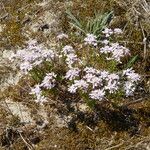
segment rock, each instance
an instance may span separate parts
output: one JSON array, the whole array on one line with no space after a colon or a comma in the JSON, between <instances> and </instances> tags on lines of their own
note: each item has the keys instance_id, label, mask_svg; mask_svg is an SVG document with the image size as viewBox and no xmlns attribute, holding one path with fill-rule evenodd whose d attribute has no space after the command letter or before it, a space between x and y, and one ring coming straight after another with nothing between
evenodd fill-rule
<instances>
[{"instance_id":1,"label":"rock","mask_svg":"<svg viewBox=\"0 0 150 150\"><path fill-rule=\"evenodd\" d=\"M14 116L18 116L20 120L21 123L30 124L34 124L34 121L31 117L30 111L29 108L28 108L20 102L14 102L10 99L6 99L6 100L2 102L2 107L4 107L7 111L12 113Z\"/></svg>"}]
</instances>

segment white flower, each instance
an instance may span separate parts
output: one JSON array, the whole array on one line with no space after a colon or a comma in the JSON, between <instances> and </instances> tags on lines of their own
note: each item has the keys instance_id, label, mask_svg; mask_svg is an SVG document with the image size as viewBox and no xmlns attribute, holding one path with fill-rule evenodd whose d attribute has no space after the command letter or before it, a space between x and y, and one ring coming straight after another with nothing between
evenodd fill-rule
<instances>
[{"instance_id":1,"label":"white flower","mask_svg":"<svg viewBox=\"0 0 150 150\"><path fill-rule=\"evenodd\" d=\"M117 74L111 73L113 74L109 74L106 79L108 81L106 86L104 88L110 92L108 93L113 93L119 89L119 83L120 85L119 80L120 79L119 76Z\"/></svg>"},{"instance_id":2,"label":"white flower","mask_svg":"<svg viewBox=\"0 0 150 150\"><path fill-rule=\"evenodd\" d=\"M28 71L32 70L33 66L27 61L28 62L24 62L20 64L20 70L24 72L26 75L28 72Z\"/></svg>"},{"instance_id":3,"label":"white flower","mask_svg":"<svg viewBox=\"0 0 150 150\"><path fill-rule=\"evenodd\" d=\"M42 95L37 95L36 100L35 98L35 102L41 104L39 105L43 105L44 102L47 102L47 98Z\"/></svg>"},{"instance_id":4,"label":"white flower","mask_svg":"<svg viewBox=\"0 0 150 150\"><path fill-rule=\"evenodd\" d=\"M65 38L66 38L67 40L68 36L69 35L62 33L58 35L57 38L57 39L61 40Z\"/></svg>"},{"instance_id":5,"label":"white flower","mask_svg":"<svg viewBox=\"0 0 150 150\"><path fill-rule=\"evenodd\" d=\"M139 80L141 79L140 75L139 75L136 73L132 73L126 77L133 82L141 81Z\"/></svg>"},{"instance_id":6,"label":"white flower","mask_svg":"<svg viewBox=\"0 0 150 150\"><path fill-rule=\"evenodd\" d=\"M74 83L77 87L83 89L87 89L88 87L88 85L86 81L82 79L80 80L75 80Z\"/></svg>"},{"instance_id":7,"label":"white flower","mask_svg":"<svg viewBox=\"0 0 150 150\"><path fill-rule=\"evenodd\" d=\"M96 35L90 34L85 35L88 36L84 39L85 43L85 44L94 45L92 46L97 46L97 42L96 38L98 37L94 36Z\"/></svg>"},{"instance_id":8,"label":"white flower","mask_svg":"<svg viewBox=\"0 0 150 150\"><path fill-rule=\"evenodd\" d=\"M115 60L120 63L121 63L120 59L122 59L120 58L130 54L129 51L130 50L120 45L118 44L120 43L111 43L111 45L110 46L106 45L100 49L100 52L106 54L111 54L111 57L107 58L107 60Z\"/></svg>"},{"instance_id":9,"label":"white flower","mask_svg":"<svg viewBox=\"0 0 150 150\"><path fill-rule=\"evenodd\" d=\"M122 46L117 43L114 43L111 45L113 48L112 58L119 62L120 62L120 58L125 56L128 55L129 55L129 49L126 48Z\"/></svg>"},{"instance_id":10,"label":"white flower","mask_svg":"<svg viewBox=\"0 0 150 150\"><path fill-rule=\"evenodd\" d=\"M88 87L89 86L85 80L81 79L82 80L74 80L74 84L69 87L68 90L70 93L74 93L78 90L77 89L83 90L84 93L87 89Z\"/></svg>"},{"instance_id":11,"label":"white flower","mask_svg":"<svg viewBox=\"0 0 150 150\"><path fill-rule=\"evenodd\" d=\"M141 78L139 74L135 73L135 72L131 67L130 69L124 70L123 71L123 75L126 75L128 80L132 82L136 82L140 81Z\"/></svg>"},{"instance_id":12,"label":"white flower","mask_svg":"<svg viewBox=\"0 0 150 150\"><path fill-rule=\"evenodd\" d=\"M66 55L72 53L74 53L74 50L72 46L68 45L67 45L63 48L62 52Z\"/></svg>"},{"instance_id":13,"label":"white flower","mask_svg":"<svg viewBox=\"0 0 150 150\"><path fill-rule=\"evenodd\" d=\"M21 70L25 73L29 73L27 72L29 71L36 66L41 64L42 62L46 60L47 61L52 61L56 54L54 53L55 52L46 48L41 44L36 44L38 43L34 40L30 40L32 41L29 41L28 46L25 48L17 51L17 53L12 55L12 58L16 58L16 59L20 60L20 61L19 65Z\"/></svg>"},{"instance_id":14,"label":"white flower","mask_svg":"<svg viewBox=\"0 0 150 150\"><path fill-rule=\"evenodd\" d=\"M46 96L45 98L42 94L42 92L39 84L37 84L37 86L36 84L34 88L31 88L31 90L30 94L32 94L36 96L35 102L38 103L40 103L40 105L43 105L44 102L47 102Z\"/></svg>"},{"instance_id":15,"label":"white flower","mask_svg":"<svg viewBox=\"0 0 150 150\"><path fill-rule=\"evenodd\" d=\"M126 75L130 75L128 74L135 72L131 69L133 68L129 68L125 70L124 69L122 74L123 76Z\"/></svg>"},{"instance_id":16,"label":"white flower","mask_svg":"<svg viewBox=\"0 0 150 150\"><path fill-rule=\"evenodd\" d=\"M106 45L104 47L100 48L100 52L106 54L113 52L113 50L110 46Z\"/></svg>"},{"instance_id":17,"label":"white flower","mask_svg":"<svg viewBox=\"0 0 150 150\"><path fill-rule=\"evenodd\" d=\"M115 28L114 30L114 34L122 34L124 32L119 28Z\"/></svg>"},{"instance_id":18,"label":"white flower","mask_svg":"<svg viewBox=\"0 0 150 150\"><path fill-rule=\"evenodd\" d=\"M45 49L44 51L43 49L40 55L42 56L39 56L46 60L52 60L55 56L54 52L52 51L54 50Z\"/></svg>"},{"instance_id":19,"label":"white flower","mask_svg":"<svg viewBox=\"0 0 150 150\"><path fill-rule=\"evenodd\" d=\"M103 35L104 33L106 37L108 37L113 34L113 30L108 28L105 28L103 32L102 30Z\"/></svg>"},{"instance_id":20,"label":"white flower","mask_svg":"<svg viewBox=\"0 0 150 150\"><path fill-rule=\"evenodd\" d=\"M76 79L74 78L79 76L80 69L78 68L73 68L69 70L66 74L65 78L71 80Z\"/></svg>"},{"instance_id":21,"label":"white flower","mask_svg":"<svg viewBox=\"0 0 150 150\"><path fill-rule=\"evenodd\" d=\"M47 102L47 98L46 97L42 95L41 85L39 84L37 84L37 86L36 84L34 88L31 88L31 90L30 94L32 94L36 96L35 102L41 104L39 105L43 105L44 102Z\"/></svg>"},{"instance_id":22,"label":"white flower","mask_svg":"<svg viewBox=\"0 0 150 150\"><path fill-rule=\"evenodd\" d=\"M98 86L102 85L102 80L100 76L98 76L98 77L92 74L89 73L87 74L83 77L88 83L91 83L93 88L97 87Z\"/></svg>"},{"instance_id":23,"label":"white flower","mask_svg":"<svg viewBox=\"0 0 150 150\"><path fill-rule=\"evenodd\" d=\"M83 69L85 70L84 71L87 73L95 74L99 75L100 73L100 71L92 67L87 67Z\"/></svg>"},{"instance_id":24,"label":"white flower","mask_svg":"<svg viewBox=\"0 0 150 150\"><path fill-rule=\"evenodd\" d=\"M68 54L66 60L66 62L69 68L72 68L73 63L77 61L78 60L77 55L76 55L72 53L70 54Z\"/></svg>"},{"instance_id":25,"label":"white flower","mask_svg":"<svg viewBox=\"0 0 150 150\"><path fill-rule=\"evenodd\" d=\"M107 76L107 80L111 81L115 80L119 80L119 76L117 74L113 73L111 74L110 74Z\"/></svg>"},{"instance_id":26,"label":"white flower","mask_svg":"<svg viewBox=\"0 0 150 150\"><path fill-rule=\"evenodd\" d=\"M109 40L106 40L106 39L100 42L103 44L108 45L109 44Z\"/></svg>"},{"instance_id":27,"label":"white flower","mask_svg":"<svg viewBox=\"0 0 150 150\"><path fill-rule=\"evenodd\" d=\"M102 89L103 90L99 89L97 89L92 91L91 91L90 95L89 93L90 98L97 100L102 100L103 99L105 95L105 91Z\"/></svg>"},{"instance_id":28,"label":"white flower","mask_svg":"<svg viewBox=\"0 0 150 150\"><path fill-rule=\"evenodd\" d=\"M104 70L103 72L102 70L100 75L102 79L106 79L108 77L109 73L109 72Z\"/></svg>"},{"instance_id":29,"label":"white flower","mask_svg":"<svg viewBox=\"0 0 150 150\"><path fill-rule=\"evenodd\" d=\"M132 96L136 88L135 89L135 84L133 82L127 81L128 82L125 82L124 88L125 92L125 95L128 96Z\"/></svg>"},{"instance_id":30,"label":"white flower","mask_svg":"<svg viewBox=\"0 0 150 150\"><path fill-rule=\"evenodd\" d=\"M141 77L139 74L135 73L135 71L131 68L129 69L123 70L122 76L123 74L124 78L125 76L127 80L125 83L124 88L126 96L134 95L133 94L136 88L138 81L140 81Z\"/></svg>"},{"instance_id":31,"label":"white flower","mask_svg":"<svg viewBox=\"0 0 150 150\"><path fill-rule=\"evenodd\" d=\"M109 93L113 93L117 91L119 88L119 82L115 81L111 82L113 81L109 81L107 85L106 84L105 89L109 91Z\"/></svg>"},{"instance_id":32,"label":"white flower","mask_svg":"<svg viewBox=\"0 0 150 150\"><path fill-rule=\"evenodd\" d=\"M30 94L34 94L37 95L41 94L41 89L39 84L38 84L34 86L36 87L35 88L31 88L31 90Z\"/></svg>"},{"instance_id":33,"label":"white flower","mask_svg":"<svg viewBox=\"0 0 150 150\"><path fill-rule=\"evenodd\" d=\"M49 73L47 73L45 77L44 78L44 79L41 84L41 85L39 86L44 87L48 89L50 89L54 87L55 86L55 82L56 74L53 72Z\"/></svg>"},{"instance_id":34,"label":"white flower","mask_svg":"<svg viewBox=\"0 0 150 150\"><path fill-rule=\"evenodd\" d=\"M71 85L68 89L69 92L72 93L76 93L76 92L78 88L74 83L73 85Z\"/></svg>"}]
</instances>

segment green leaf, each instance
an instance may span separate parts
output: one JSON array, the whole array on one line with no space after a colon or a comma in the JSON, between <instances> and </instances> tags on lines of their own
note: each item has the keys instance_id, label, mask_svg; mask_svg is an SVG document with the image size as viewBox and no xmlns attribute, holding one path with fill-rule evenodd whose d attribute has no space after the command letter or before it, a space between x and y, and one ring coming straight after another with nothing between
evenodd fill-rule
<instances>
[{"instance_id":1,"label":"green leaf","mask_svg":"<svg viewBox=\"0 0 150 150\"><path fill-rule=\"evenodd\" d=\"M90 33L96 35L99 39L101 31L109 24L111 20L113 15L113 11L109 12L110 13L100 14L96 14L95 12L95 16L91 18L89 18L87 22L83 22L75 17L68 9L66 12L68 16L68 17L71 21L70 20L70 25L80 31L85 34L88 33Z\"/></svg>"},{"instance_id":2,"label":"green leaf","mask_svg":"<svg viewBox=\"0 0 150 150\"><path fill-rule=\"evenodd\" d=\"M80 21L68 10L66 10L66 14L67 14L69 19L71 20L71 24L75 26L75 27L79 27L77 28L81 30L83 26L81 23L81 21Z\"/></svg>"},{"instance_id":3,"label":"green leaf","mask_svg":"<svg viewBox=\"0 0 150 150\"><path fill-rule=\"evenodd\" d=\"M132 67L135 62L137 61L138 57L138 55L137 55L133 57L132 57L128 63L127 64L126 68L128 68Z\"/></svg>"}]
</instances>

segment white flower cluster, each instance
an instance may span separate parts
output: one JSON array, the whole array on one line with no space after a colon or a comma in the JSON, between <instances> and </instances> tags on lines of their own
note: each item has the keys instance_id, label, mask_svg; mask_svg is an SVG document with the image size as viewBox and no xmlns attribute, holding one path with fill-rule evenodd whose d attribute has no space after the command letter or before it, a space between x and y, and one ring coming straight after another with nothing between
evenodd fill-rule
<instances>
[{"instance_id":1,"label":"white flower cluster","mask_svg":"<svg viewBox=\"0 0 150 150\"><path fill-rule=\"evenodd\" d=\"M102 89L95 89L97 90L93 90L89 95L90 95L90 98L98 100L102 100L104 98L105 94L105 93L104 89L100 90Z\"/></svg>"},{"instance_id":2,"label":"white flower cluster","mask_svg":"<svg viewBox=\"0 0 150 150\"><path fill-rule=\"evenodd\" d=\"M104 33L105 39L100 42L105 45L103 46L105 47L100 48L100 53L103 53L109 55L110 57L105 58L108 60L114 60L118 62L119 63L121 63L121 58L125 56L130 54L129 48L128 50L127 48L123 46L118 43L111 43L109 39L110 36L115 34L116 35L121 34L123 33L121 29L117 28L114 29L114 30L107 28L105 28L103 32L102 30L103 35Z\"/></svg>"},{"instance_id":3,"label":"white flower cluster","mask_svg":"<svg viewBox=\"0 0 150 150\"><path fill-rule=\"evenodd\" d=\"M31 94L32 94L36 96L36 98L35 102L39 103L39 104L43 105L44 102L47 102L46 96L45 98L42 94L42 92L41 88L39 84L38 84L36 85L35 86L35 87L31 89L30 95Z\"/></svg>"},{"instance_id":4,"label":"white flower cluster","mask_svg":"<svg viewBox=\"0 0 150 150\"><path fill-rule=\"evenodd\" d=\"M136 86L138 82L138 80L139 82L141 78L139 74L135 73L135 71L131 68L123 71L123 76L127 78L127 82L126 80L124 87L126 96L134 95L133 94L136 88Z\"/></svg>"},{"instance_id":5,"label":"white flower cluster","mask_svg":"<svg viewBox=\"0 0 150 150\"><path fill-rule=\"evenodd\" d=\"M107 80L107 84L104 88L110 92L108 93L113 93L117 91L119 88L119 80L120 78L118 77L120 76L114 73L111 74L110 73L106 79Z\"/></svg>"},{"instance_id":6,"label":"white flower cluster","mask_svg":"<svg viewBox=\"0 0 150 150\"><path fill-rule=\"evenodd\" d=\"M97 38L95 35L91 34L87 34L85 40L84 38L85 44L94 45L92 46L97 46L97 42L96 38Z\"/></svg>"},{"instance_id":7,"label":"white flower cluster","mask_svg":"<svg viewBox=\"0 0 150 150\"><path fill-rule=\"evenodd\" d=\"M41 104L42 106L44 102L48 102L47 101L46 97L42 95L42 89L40 88L52 89L55 85L56 80L55 79L57 75L53 72L49 73L47 73L43 80L41 84L34 85L36 86L33 88L31 88L31 90L30 94L32 94L36 96L36 101L35 99L36 102Z\"/></svg>"},{"instance_id":8,"label":"white flower cluster","mask_svg":"<svg viewBox=\"0 0 150 150\"><path fill-rule=\"evenodd\" d=\"M91 84L93 89L96 87L100 86L98 85L102 86L103 85L102 80L99 76L100 75L100 71L97 70L91 67L86 67L84 70L86 74L82 77L86 80L87 83Z\"/></svg>"},{"instance_id":9,"label":"white flower cluster","mask_svg":"<svg viewBox=\"0 0 150 150\"><path fill-rule=\"evenodd\" d=\"M105 28L104 31L101 32L106 36L104 37L109 37L113 34L122 34L123 33L121 29L117 28L114 29L114 30L107 28Z\"/></svg>"},{"instance_id":10,"label":"white flower cluster","mask_svg":"<svg viewBox=\"0 0 150 150\"><path fill-rule=\"evenodd\" d=\"M78 80L77 80L73 78L79 75L78 73L80 72L75 72L75 69L76 70L80 70L77 68L73 69L67 72L66 76L71 80L73 80L73 84L70 85L68 89L69 92L72 93L76 93L78 89L79 90L82 91L85 93L89 94L89 97L93 99L101 100L107 96L107 94L110 94L115 93L120 90L123 90L125 94L126 96L130 96L135 91L136 87L136 83L140 80L140 76L137 74L131 69L124 70L122 73L118 72L119 73L109 73L109 72L104 70L102 71L96 69L91 67L87 67L81 71L84 75ZM74 73L71 72L73 72L74 70Z\"/></svg>"},{"instance_id":11,"label":"white flower cluster","mask_svg":"<svg viewBox=\"0 0 150 150\"><path fill-rule=\"evenodd\" d=\"M69 68L72 68L72 66L75 62L79 60L76 54L75 55L75 51L72 46L68 45L66 45L62 50L62 52L66 58L66 62Z\"/></svg>"},{"instance_id":12,"label":"white flower cluster","mask_svg":"<svg viewBox=\"0 0 150 150\"><path fill-rule=\"evenodd\" d=\"M105 28L104 31L101 32L106 35L104 36L107 37L108 37L112 35L113 34L113 30L108 28Z\"/></svg>"},{"instance_id":13,"label":"white flower cluster","mask_svg":"<svg viewBox=\"0 0 150 150\"><path fill-rule=\"evenodd\" d=\"M74 80L74 84L71 85L68 89L69 92L72 93L76 93L77 89L83 90L83 92L86 91L89 85L88 84L85 80L81 79L82 80Z\"/></svg>"},{"instance_id":14,"label":"white flower cluster","mask_svg":"<svg viewBox=\"0 0 150 150\"><path fill-rule=\"evenodd\" d=\"M91 61L83 63L84 59L83 57L79 59L77 55L78 54L80 55L80 52L78 53L76 51L71 45L64 46L61 50L60 55L58 55L51 50L45 48L41 45L38 45L36 41L32 40L26 48L18 51L13 57L21 59L20 69L26 73L33 69L35 66L39 65L44 61L53 61L57 56L58 64L65 61L64 69L66 74L61 76L63 77L61 78L67 82L68 91L71 93L75 93L80 92L86 94L90 98L96 100L101 100L105 99L108 95L117 93L119 91L123 92L127 96L133 95L136 89L137 84L140 80L140 76L132 69L133 68L117 72L111 72L104 70L99 70L93 67L87 67L86 64L90 65ZM94 52L98 58L100 53L106 54L108 56L107 60L114 60L121 64L121 58L129 54L129 50L123 46L118 43L110 43L109 37L113 34L120 34L123 32L117 28L113 30L106 28L103 32L105 39L101 42L105 45L98 51L94 51ZM57 75L54 73L56 68L53 68L54 72L47 73L42 82L36 85L31 90L30 94L34 94L36 97L36 102L42 104L48 100L42 95L42 90L50 89L54 88L57 81L56 80ZM86 38L84 40L85 44L96 46L96 50L99 49L97 39L95 35L91 34L87 34ZM59 39L68 38L68 35L62 34L57 37ZM89 57L90 60L90 54Z\"/></svg>"},{"instance_id":15,"label":"white flower cluster","mask_svg":"<svg viewBox=\"0 0 150 150\"><path fill-rule=\"evenodd\" d=\"M12 55L11 58L12 61L15 58L19 59L22 62L18 65L20 65L20 70L21 70L26 74L36 66L41 64L44 60L49 61L50 61L55 57L55 53L53 51L46 48L42 45L40 44L36 44L38 43L34 40L31 40L28 42L28 46L25 48L17 51L17 53Z\"/></svg>"},{"instance_id":16,"label":"white flower cluster","mask_svg":"<svg viewBox=\"0 0 150 150\"><path fill-rule=\"evenodd\" d=\"M108 54L111 57L105 58L108 60L114 60L118 62L119 63L121 63L121 58L125 56L130 54L128 49L127 48L123 46L118 43L111 43L109 39L110 36L116 34L116 35L121 34L123 33L121 29L117 28L113 29L114 30L107 28L106 28L105 28L103 32L102 30L103 35L104 33L105 39L100 42L105 45L103 46L105 47L100 48L100 53ZM90 45L97 46L98 43L97 38L95 35L91 34L87 34L85 39L84 39L86 46L87 44Z\"/></svg>"},{"instance_id":17,"label":"white flower cluster","mask_svg":"<svg viewBox=\"0 0 150 150\"><path fill-rule=\"evenodd\" d=\"M130 50L121 45L118 44L120 43L112 43L109 45L105 45L104 47L100 48L100 52L106 54L111 54L111 57L108 57L107 60L114 60L120 63L121 63L121 58L125 56L130 54L129 51Z\"/></svg>"},{"instance_id":18,"label":"white flower cluster","mask_svg":"<svg viewBox=\"0 0 150 150\"><path fill-rule=\"evenodd\" d=\"M46 89L50 89L54 87L55 86L55 82L56 80L55 79L57 75L53 72L49 73L47 73L45 77L44 78L44 79L41 84L40 86L46 88Z\"/></svg>"},{"instance_id":19,"label":"white flower cluster","mask_svg":"<svg viewBox=\"0 0 150 150\"><path fill-rule=\"evenodd\" d=\"M75 51L72 46L68 45L66 45L62 50L62 53L63 51L64 55L67 55L75 52Z\"/></svg>"},{"instance_id":20,"label":"white flower cluster","mask_svg":"<svg viewBox=\"0 0 150 150\"><path fill-rule=\"evenodd\" d=\"M114 34L122 34L124 32L119 28L115 28L114 30Z\"/></svg>"},{"instance_id":21,"label":"white flower cluster","mask_svg":"<svg viewBox=\"0 0 150 150\"><path fill-rule=\"evenodd\" d=\"M65 78L71 80L72 80L79 76L80 70L79 68L71 68L66 74Z\"/></svg>"}]
</instances>

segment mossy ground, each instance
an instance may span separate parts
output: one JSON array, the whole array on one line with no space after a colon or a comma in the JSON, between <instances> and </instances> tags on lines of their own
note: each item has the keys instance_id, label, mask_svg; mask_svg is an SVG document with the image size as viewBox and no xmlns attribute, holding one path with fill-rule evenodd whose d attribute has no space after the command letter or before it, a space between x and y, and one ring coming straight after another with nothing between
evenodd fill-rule
<instances>
[{"instance_id":1,"label":"mossy ground","mask_svg":"<svg viewBox=\"0 0 150 150\"><path fill-rule=\"evenodd\" d=\"M135 98L143 97L143 101L135 104L128 105L131 101L126 102L114 109L111 104L101 104L104 106L99 105L92 111L83 112L81 111L74 111L66 101L61 101L65 94L60 96L60 99L54 100L46 106L46 110L49 115L49 124L42 129L38 129L36 125L31 126L21 124L18 118L14 116L9 112L8 112L0 106L1 110L0 115L0 149L23 150L29 149L46 150L112 150L110 149L117 150L148 150L150 147L150 102L149 103L150 95L149 96L150 88L150 77L149 79L150 72L149 68L150 64L149 60L148 44L146 56L144 59L143 42L143 35L140 23L148 37L150 28L144 15L140 20L136 20L136 15L131 11L131 1L127 0L125 5L123 0L116 1L112 0L104 1L106 0L89 0L85 1L79 0L72 0L72 7L68 6L75 15L84 21L88 18L93 16L95 11L103 13L104 12L113 10L116 17L111 24L112 27L117 27L124 28L124 37L122 42L131 50L132 56L138 55L137 61L132 65L139 73L143 75L143 82L145 93L143 94L137 94ZM22 31L26 31L28 30L23 24L24 18L26 21L25 13L32 14L38 8L28 7L28 5L34 5L37 1L21 1L13 0L8 3L2 1L7 11L11 17L3 20L1 24L5 25L4 29L0 36L4 39L0 44L0 47L9 49L22 46L26 39ZM1 102L7 97L10 97L13 101L22 102L30 108L35 120L37 120L41 116L36 116L36 113L39 106L32 101L32 97L28 94L29 88L28 86L33 84L34 82L26 78L21 81L16 86L10 87L7 90L0 94ZM57 127L54 116L56 114L62 114L67 115L73 115L72 119L68 122L67 127ZM63 12L60 17L60 21L59 28L68 33L73 32L68 23L69 20ZM57 1L56 3L52 1L51 5L56 13L58 9L65 10L63 5L64 1ZM42 40L43 42L48 40L40 30L39 32L29 34L32 36ZM18 9L23 7L27 6L27 9L23 9L20 13ZM114 98L115 102L119 99ZM22 131L21 134L17 131ZM134 25L136 21L137 26Z\"/></svg>"}]
</instances>

